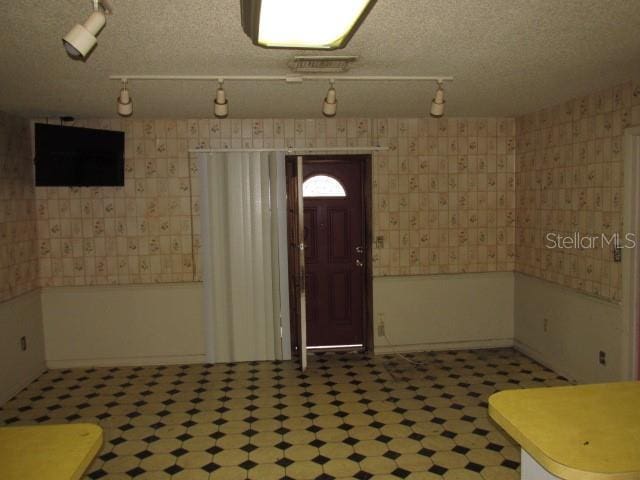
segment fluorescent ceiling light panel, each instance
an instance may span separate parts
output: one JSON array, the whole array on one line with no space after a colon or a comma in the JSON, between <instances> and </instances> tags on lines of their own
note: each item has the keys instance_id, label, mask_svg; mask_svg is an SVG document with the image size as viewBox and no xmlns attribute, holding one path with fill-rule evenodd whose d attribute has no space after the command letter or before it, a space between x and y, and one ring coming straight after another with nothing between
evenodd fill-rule
<instances>
[{"instance_id":1,"label":"fluorescent ceiling light panel","mask_svg":"<svg viewBox=\"0 0 640 480\"><path fill-rule=\"evenodd\" d=\"M243 28L255 44L267 47L280 48L323 49L329 50L344 47L373 5L376 0L243 0L242 5Z\"/></svg>"}]
</instances>

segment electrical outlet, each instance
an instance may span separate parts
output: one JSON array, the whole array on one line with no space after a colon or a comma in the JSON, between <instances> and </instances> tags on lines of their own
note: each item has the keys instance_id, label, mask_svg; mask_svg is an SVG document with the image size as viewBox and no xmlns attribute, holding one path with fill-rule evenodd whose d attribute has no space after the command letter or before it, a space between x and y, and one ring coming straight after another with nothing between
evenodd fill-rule
<instances>
[{"instance_id":1,"label":"electrical outlet","mask_svg":"<svg viewBox=\"0 0 640 480\"><path fill-rule=\"evenodd\" d=\"M382 337L386 336L385 335L385 314L383 313L378 313L377 316L377 336Z\"/></svg>"},{"instance_id":2,"label":"electrical outlet","mask_svg":"<svg viewBox=\"0 0 640 480\"><path fill-rule=\"evenodd\" d=\"M543 330L546 334L548 331L549 322L548 318L544 318L543 321Z\"/></svg>"},{"instance_id":3,"label":"electrical outlet","mask_svg":"<svg viewBox=\"0 0 640 480\"><path fill-rule=\"evenodd\" d=\"M622 262L622 249L620 245L616 244L613 248L613 261L617 263Z\"/></svg>"},{"instance_id":4,"label":"electrical outlet","mask_svg":"<svg viewBox=\"0 0 640 480\"><path fill-rule=\"evenodd\" d=\"M26 351L27 349L27 343L25 335L20 338L20 345L21 351Z\"/></svg>"},{"instance_id":5,"label":"electrical outlet","mask_svg":"<svg viewBox=\"0 0 640 480\"><path fill-rule=\"evenodd\" d=\"M599 364L605 366L606 364L606 352L601 350L600 352L599 350Z\"/></svg>"}]
</instances>

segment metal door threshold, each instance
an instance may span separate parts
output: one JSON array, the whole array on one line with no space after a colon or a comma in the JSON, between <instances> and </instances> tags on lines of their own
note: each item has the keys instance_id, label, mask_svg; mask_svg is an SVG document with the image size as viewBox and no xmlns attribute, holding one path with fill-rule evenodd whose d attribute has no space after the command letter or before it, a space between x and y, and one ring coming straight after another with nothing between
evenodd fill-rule
<instances>
[{"instance_id":1,"label":"metal door threshold","mask_svg":"<svg viewBox=\"0 0 640 480\"><path fill-rule=\"evenodd\" d=\"M351 344L347 345L336 345L314 346L306 346L307 351L316 352L344 351L360 351L364 350L364 344Z\"/></svg>"}]
</instances>

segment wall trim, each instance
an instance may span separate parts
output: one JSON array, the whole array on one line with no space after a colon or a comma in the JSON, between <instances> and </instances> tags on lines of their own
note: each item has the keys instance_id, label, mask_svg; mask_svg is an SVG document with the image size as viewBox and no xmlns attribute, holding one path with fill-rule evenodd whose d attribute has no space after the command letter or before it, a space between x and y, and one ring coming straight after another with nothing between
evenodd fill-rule
<instances>
[{"instance_id":1,"label":"wall trim","mask_svg":"<svg viewBox=\"0 0 640 480\"><path fill-rule=\"evenodd\" d=\"M574 378L561 368L546 361L538 350L517 339L514 339L513 344L513 348L522 354L532 359L543 366L564 377L574 383L584 383Z\"/></svg>"},{"instance_id":2,"label":"wall trim","mask_svg":"<svg viewBox=\"0 0 640 480\"><path fill-rule=\"evenodd\" d=\"M640 294L637 289L640 282L640 257L635 248L623 251L622 258L622 281L623 333L629 338L623 345L624 366L626 379L631 380L640 379L640 314ZM623 163L624 195L623 200L623 224L625 228L624 234L629 233L638 234L640 229L640 209L638 205L640 198L640 140L640 127L631 127L624 130Z\"/></svg>"},{"instance_id":3,"label":"wall trim","mask_svg":"<svg viewBox=\"0 0 640 480\"><path fill-rule=\"evenodd\" d=\"M598 302L608 306L620 307L621 303L610 300L587 292L569 287L523 272L517 271L513 271L514 275L521 276L536 280L542 282L567 293L575 294L584 296L588 298L589 300Z\"/></svg>"},{"instance_id":4,"label":"wall trim","mask_svg":"<svg viewBox=\"0 0 640 480\"><path fill-rule=\"evenodd\" d=\"M50 360L46 361L48 369L78 368L123 367L151 366L156 365L205 364L205 354L197 354L195 355L170 356L132 357L110 358L76 359L70 359Z\"/></svg>"},{"instance_id":5,"label":"wall trim","mask_svg":"<svg viewBox=\"0 0 640 480\"><path fill-rule=\"evenodd\" d=\"M594 383L625 380L624 367L624 354L621 349L624 342L624 335L622 315L622 305L597 297L532 276L519 273L516 277L515 294L515 316L514 347L544 366L573 381L581 383ZM600 365L597 358L599 350L607 352L609 356L605 366ZM544 330L544 319L548 321L548 331Z\"/></svg>"},{"instance_id":6,"label":"wall trim","mask_svg":"<svg viewBox=\"0 0 640 480\"><path fill-rule=\"evenodd\" d=\"M20 294L5 300L1 301L0 302L0 307L11 303L12 302L19 301L23 299L23 298L31 295L40 294L41 288L37 287L34 288L26 292L20 293Z\"/></svg>"},{"instance_id":7,"label":"wall trim","mask_svg":"<svg viewBox=\"0 0 640 480\"><path fill-rule=\"evenodd\" d=\"M414 353L428 351L463 350L470 349L483 349L510 348L514 346L514 338L503 338L499 339L473 340L465 341L425 343L420 344L398 345L375 345L375 355L384 355L396 353Z\"/></svg>"},{"instance_id":8,"label":"wall trim","mask_svg":"<svg viewBox=\"0 0 640 480\"><path fill-rule=\"evenodd\" d=\"M31 355L37 354L40 358L38 362L37 368L30 373L25 371L18 382L14 383L10 386L4 386L5 390L0 390L0 407L13 398L41 376L47 370L44 357L44 347L42 346L42 350L37 353L32 351ZM4 309L19 308L19 304L25 304L36 301L39 305L39 311L40 317L38 320L39 328L42 332L42 307L40 301L41 297L39 288L36 288L0 303L0 309ZM38 348L36 342L31 342L30 349ZM5 324L0 320L0 330ZM29 352L22 352L23 354Z\"/></svg>"},{"instance_id":9,"label":"wall trim","mask_svg":"<svg viewBox=\"0 0 640 480\"><path fill-rule=\"evenodd\" d=\"M31 375L27 377L9 391L3 393L3 394L0 398L0 407L1 407L16 396L34 382L42 375L47 371L48 367L46 367L39 372Z\"/></svg>"},{"instance_id":10,"label":"wall trim","mask_svg":"<svg viewBox=\"0 0 640 480\"><path fill-rule=\"evenodd\" d=\"M31 296L35 297L39 297L40 292L41 288L36 288L27 292L21 293L21 294L1 302L0 303L0 307L8 305L12 303L15 303L29 299L27 297Z\"/></svg>"},{"instance_id":11,"label":"wall trim","mask_svg":"<svg viewBox=\"0 0 640 480\"><path fill-rule=\"evenodd\" d=\"M454 280L463 278L467 280L470 276L479 277L486 277L500 275L512 275L517 272L513 270L495 270L497 271L477 272L467 272L445 273L423 274L395 275L373 275L373 281L383 281L387 279L398 279L409 280L414 279L418 280L423 278L437 280Z\"/></svg>"},{"instance_id":12,"label":"wall trim","mask_svg":"<svg viewBox=\"0 0 640 480\"><path fill-rule=\"evenodd\" d=\"M169 288L191 288L195 285L203 286L203 282L197 281L188 281L186 282L164 282L136 284L115 284L67 286L46 286L39 289L44 295L49 291L77 293L83 291L95 291L96 289L109 290L117 290L126 288L131 289Z\"/></svg>"}]
</instances>

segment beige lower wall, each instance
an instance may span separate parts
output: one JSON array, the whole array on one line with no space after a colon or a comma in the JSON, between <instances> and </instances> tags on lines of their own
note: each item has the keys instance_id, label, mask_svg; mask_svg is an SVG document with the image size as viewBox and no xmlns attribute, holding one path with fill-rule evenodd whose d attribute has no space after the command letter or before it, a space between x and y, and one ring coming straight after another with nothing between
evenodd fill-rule
<instances>
[{"instance_id":1,"label":"beige lower wall","mask_svg":"<svg viewBox=\"0 0 640 480\"><path fill-rule=\"evenodd\" d=\"M202 286L199 282L178 284L121 286L61 287L46 288L42 290L43 321L46 346L46 361L50 368L82 366L137 365L204 362L204 345L202 319Z\"/></svg>"},{"instance_id":2,"label":"beige lower wall","mask_svg":"<svg viewBox=\"0 0 640 480\"><path fill-rule=\"evenodd\" d=\"M520 350L561 374L580 382L597 382L621 380L625 378L624 361L621 352L625 351L624 344L622 309L619 305L523 274L517 273L515 277L515 345ZM602 349L606 354L606 365L599 365L599 353ZM545 319L547 319L547 330L545 333Z\"/></svg>"},{"instance_id":3,"label":"beige lower wall","mask_svg":"<svg viewBox=\"0 0 640 480\"><path fill-rule=\"evenodd\" d=\"M511 271L490 273L472 273L464 274L375 278L373 283L374 339L376 352L432 350L455 348L484 348L509 346L513 345L514 279ZM386 337L379 335L378 327L381 320L384 322Z\"/></svg>"},{"instance_id":4,"label":"beige lower wall","mask_svg":"<svg viewBox=\"0 0 640 480\"><path fill-rule=\"evenodd\" d=\"M519 349L568 377L583 382L618 380L623 376L621 307L523 274L495 273L374 278L374 336L376 353L458 348L483 348L509 346L515 344ZM202 283L132 286L57 287L42 289L42 306L47 365L52 368L80 366L132 365L204 362L204 346L202 316ZM37 320L40 310L38 294L34 293L0 305L0 318L2 322L2 356L13 349L11 357L3 358L2 365L25 364L25 371L12 372L13 384L4 371L1 385L4 393L8 384L21 388L44 368L34 357L28 362L17 362L19 331L27 331L32 352L37 352ZM598 365L598 353L601 349L607 353L607 366ZM378 324L383 318L387 339L378 335ZM544 318L548 318L548 332L544 332ZM35 321L15 321L35 318Z\"/></svg>"},{"instance_id":5,"label":"beige lower wall","mask_svg":"<svg viewBox=\"0 0 640 480\"><path fill-rule=\"evenodd\" d=\"M40 297L39 291L34 291L0 304L0 406L25 387L46 369L45 364L44 346ZM22 351L20 344L20 339L23 335L27 342L27 351Z\"/></svg>"},{"instance_id":6,"label":"beige lower wall","mask_svg":"<svg viewBox=\"0 0 640 480\"><path fill-rule=\"evenodd\" d=\"M51 368L83 366L138 365L205 361L202 316L202 283L125 286L58 287L42 289L42 303L47 365ZM431 349L496 347L513 345L513 274L508 272L406 277L387 277L374 279L374 323L384 314L386 335L394 344L393 350L383 337L378 337L375 325L374 336L377 353Z\"/></svg>"}]
</instances>

